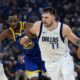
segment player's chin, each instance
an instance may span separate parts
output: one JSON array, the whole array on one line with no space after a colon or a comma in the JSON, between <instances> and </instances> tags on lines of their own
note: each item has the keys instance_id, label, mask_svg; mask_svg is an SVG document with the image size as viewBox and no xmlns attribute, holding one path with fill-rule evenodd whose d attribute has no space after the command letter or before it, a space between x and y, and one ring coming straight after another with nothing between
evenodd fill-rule
<instances>
[{"instance_id":1,"label":"player's chin","mask_svg":"<svg viewBox=\"0 0 80 80\"><path fill-rule=\"evenodd\" d=\"M12 27L15 29L18 27L16 26Z\"/></svg>"},{"instance_id":2,"label":"player's chin","mask_svg":"<svg viewBox=\"0 0 80 80\"><path fill-rule=\"evenodd\" d=\"M45 26L48 27L49 27L49 24L45 23Z\"/></svg>"},{"instance_id":3,"label":"player's chin","mask_svg":"<svg viewBox=\"0 0 80 80\"><path fill-rule=\"evenodd\" d=\"M16 25L12 25L12 28L15 29L18 27Z\"/></svg>"}]
</instances>

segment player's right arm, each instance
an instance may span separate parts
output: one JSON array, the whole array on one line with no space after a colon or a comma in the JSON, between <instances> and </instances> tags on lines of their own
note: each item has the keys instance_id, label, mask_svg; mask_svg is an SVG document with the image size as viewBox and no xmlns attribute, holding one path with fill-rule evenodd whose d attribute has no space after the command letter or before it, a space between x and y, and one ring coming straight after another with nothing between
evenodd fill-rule
<instances>
[{"instance_id":1,"label":"player's right arm","mask_svg":"<svg viewBox=\"0 0 80 80\"><path fill-rule=\"evenodd\" d=\"M7 38L9 38L9 34L10 36L9 31L10 33L9 29L8 29L4 30L4 31L0 33L0 42Z\"/></svg>"},{"instance_id":2,"label":"player's right arm","mask_svg":"<svg viewBox=\"0 0 80 80\"><path fill-rule=\"evenodd\" d=\"M29 31L33 34L35 34L37 37L39 34L41 21L36 21L30 29Z\"/></svg>"},{"instance_id":3,"label":"player's right arm","mask_svg":"<svg viewBox=\"0 0 80 80\"><path fill-rule=\"evenodd\" d=\"M28 28L27 27L28 33L30 33L37 36L39 35L39 33L41 21L38 21L34 23L33 26L32 26ZM25 37L21 38L20 42L23 46L26 41L27 40L30 38L27 34Z\"/></svg>"}]
</instances>

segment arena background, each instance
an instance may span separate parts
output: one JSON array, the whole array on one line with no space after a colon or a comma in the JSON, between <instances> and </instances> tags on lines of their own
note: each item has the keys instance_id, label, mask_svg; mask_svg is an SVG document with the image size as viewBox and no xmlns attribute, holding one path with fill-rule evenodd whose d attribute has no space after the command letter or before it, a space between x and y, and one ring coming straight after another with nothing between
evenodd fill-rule
<instances>
[{"instance_id":1,"label":"arena background","mask_svg":"<svg viewBox=\"0 0 80 80\"><path fill-rule=\"evenodd\" d=\"M70 26L72 30L76 35L80 37L80 0L0 0L0 33L5 29L9 27L7 23L7 19L8 15L11 11L15 11L14 12L16 11L19 16L19 17L22 21L33 22L34 22L41 19L41 18L40 14L43 8L46 7L54 7L56 10L57 14L57 18L58 20L67 24L70 25ZM3 54L7 55L3 57L5 58L2 59L2 61L4 65L4 69L8 68L8 70L6 70L7 75L9 79L10 80L15 80L14 76L15 74L14 70L12 69L14 62L16 59L16 55L20 53L19 52L15 45L14 46L14 42L10 40L6 40L8 39L4 40L1 44L0 42L0 54ZM77 74L75 73L75 76L78 75L76 78L76 80L80 80L80 61L77 57L76 55L76 51L77 47L75 46L70 42L69 41L69 46L71 50L71 55L73 56L75 65L75 70L77 73ZM10 73L10 74L7 73L11 72ZM10 61L11 63L8 62ZM7 67L8 66L10 67Z\"/></svg>"}]
</instances>

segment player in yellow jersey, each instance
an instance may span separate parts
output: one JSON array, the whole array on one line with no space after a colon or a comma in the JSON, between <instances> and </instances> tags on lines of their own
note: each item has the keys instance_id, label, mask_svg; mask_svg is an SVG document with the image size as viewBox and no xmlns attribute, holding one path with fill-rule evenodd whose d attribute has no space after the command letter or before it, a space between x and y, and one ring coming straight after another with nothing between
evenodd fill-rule
<instances>
[{"instance_id":1,"label":"player in yellow jersey","mask_svg":"<svg viewBox=\"0 0 80 80\"><path fill-rule=\"evenodd\" d=\"M29 38L23 46L22 46L20 42L21 38L26 36L27 35L29 35L28 31L27 30L31 25L32 27L32 24L30 23L23 22L19 20L19 18L16 13L13 12L9 14L8 21L9 25L9 29L4 30L0 35L0 42L7 38L9 38L13 40L17 46L17 47L20 51L21 53L25 55L25 59L24 57L25 63L25 67L27 71L26 72L28 76L29 79L32 80L38 80L39 76L39 72L44 71L42 72L46 72L45 65L44 67L44 63L41 59L41 57L40 50L38 44L38 40L36 36L30 34L30 39ZM25 33L26 30L26 34Z\"/></svg>"}]
</instances>

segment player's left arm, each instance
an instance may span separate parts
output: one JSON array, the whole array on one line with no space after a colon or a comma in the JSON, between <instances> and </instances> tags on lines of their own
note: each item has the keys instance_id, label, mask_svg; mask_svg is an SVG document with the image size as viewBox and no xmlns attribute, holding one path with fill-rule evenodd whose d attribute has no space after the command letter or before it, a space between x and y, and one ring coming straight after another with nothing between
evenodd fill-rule
<instances>
[{"instance_id":1,"label":"player's left arm","mask_svg":"<svg viewBox=\"0 0 80 80\"><path fill-rule=\"evenodd\" d=\"M78 57L80 58L80 38L75 35L72 31L69 26L65 25L64 26L64 30L63 28L64 31L63 32L68 39L78 47L77 52Z\"/></svg>"},{"instance_id":2,"label":"player's left arm","mask_svg":"<svg viewBox=\"0 0 80 80\"><path fill-rule=\"evenodd\" d=\"M75 35L72 31L69 26L65 25L64 26L63 32L65 36L66 37L73 43L77 46L80 47L80 38Z\"/></svg>"},{"instance_id":3,"label":"player's left arm","mask_svg":"<svg viewBox=\"0 0 80 80\"><path fill-rule=\"evenodd\" d=\"M33 23L31 23L27 22L29 23L25 22L24 25L24 30L26 35L25 36L21 38L20 42L22 46L23 45L24 47L25 41L27 44L29 40L30 42L30 38L33 38L38 37L36 35L31 33L30 30L33 26Z\"/></svg>"}]
</instances>

